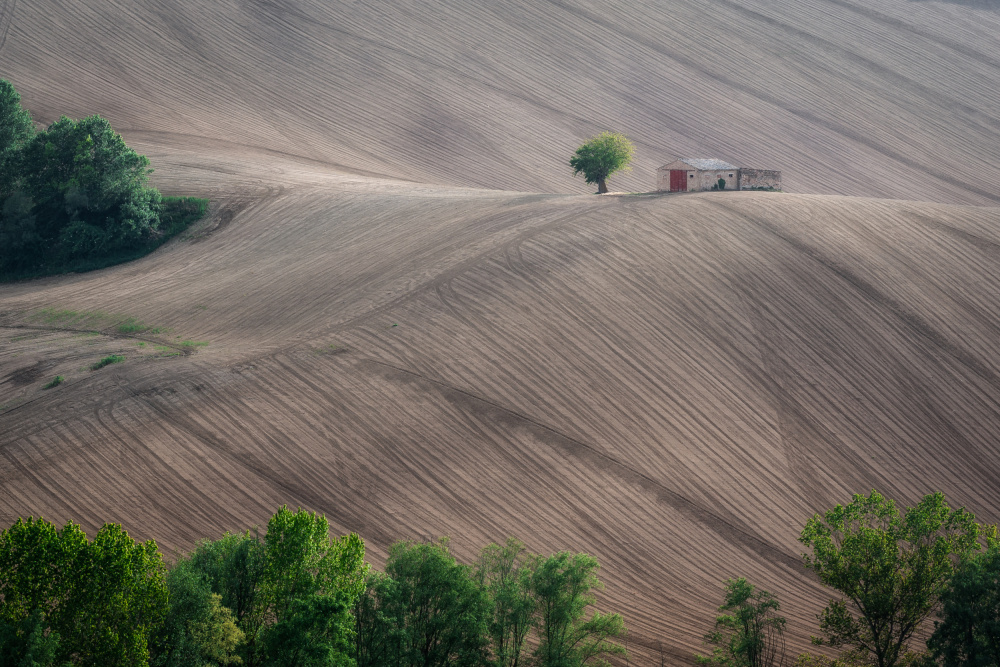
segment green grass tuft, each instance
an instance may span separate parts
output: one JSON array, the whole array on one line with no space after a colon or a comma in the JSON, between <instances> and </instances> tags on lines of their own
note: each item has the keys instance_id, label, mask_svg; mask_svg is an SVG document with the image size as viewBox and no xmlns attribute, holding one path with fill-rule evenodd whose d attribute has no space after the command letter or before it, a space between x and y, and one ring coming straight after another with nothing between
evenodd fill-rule
<instances>
[{"instance_id":1,"label":"green grass tuft","mask_svg":"<svg viewBox=\"0 0 1000 667\"><path fill-rule=\"evenodd\" d=\"M48 389L53 388L59 385L64 382L64 377L58 374L55 378L43 386L42 389Z\"/></svg>"},{"instance_id":2,"label":"green grass tuft","mask_svg":"<svg viewBox=\"0 0 1000 667\"><path fill-rule=\"evenodd\" d=\"M163 329L158 327L151 327L145 324L133 317L128 317L127 319L116 326L116 331L121 334L130 335L142 333L153 334L163 333Z\"/></svg>"},{"instance_id":3,"label":"green grass tuft","mask_svg":"<svg viewBox=\"0 0 1000 667\"><path fill-rule=\"evenodd\" d=\"M91 370L98 370L108 365L124 362L125 361L125 357L121 355L110 355L103 358L91 366Z\"/></svg>"}]
</instances>

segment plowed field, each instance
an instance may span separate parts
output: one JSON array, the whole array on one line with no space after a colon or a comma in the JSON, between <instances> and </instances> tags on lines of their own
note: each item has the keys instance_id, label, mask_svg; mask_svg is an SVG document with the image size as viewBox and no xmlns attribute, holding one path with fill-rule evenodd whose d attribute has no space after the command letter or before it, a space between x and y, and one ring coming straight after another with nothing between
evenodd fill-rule
<instances>
[{"instance_id":1,"label":"plowed field","mask_svg":"<svg viewBox=\"0 0 1000 667\"><path fill-rule=\"evenodd\" d=\"M672 2L353 3L312 0L0 2L0 76L12 79L39 120L101 112L152 160L164 191L212 197L211 218L144 260L101 271L0 286L0 524L28 514L79 521L89 530L111 520L170 549L264 521L282 502L324 512L338 531L360 531L377 563L394 540L451 535L458 554L469 558L486 542L517 534L535 551L570 549L593 552L603 563L603 607L625 613L635 664L685 663L708 629L726 577L744 575L778 594L790 618L792 651L806 650L824 592L801 567L796 536L809 515L875 487L905 503L938 489L988 522L1000 519L1000 354L1000 171L998 167L1000 15L987 6L888 0L876 7L848 0ZM627 131L640 144L637 168L614 187L649 190L655 167L680 153L783 169L791 192L591 197L564 165L581 138L609 127ZM88 366L110 353L127 359L94 372ZM66 383L42 390L58 374Z\"/></svg>"}]
</instances>

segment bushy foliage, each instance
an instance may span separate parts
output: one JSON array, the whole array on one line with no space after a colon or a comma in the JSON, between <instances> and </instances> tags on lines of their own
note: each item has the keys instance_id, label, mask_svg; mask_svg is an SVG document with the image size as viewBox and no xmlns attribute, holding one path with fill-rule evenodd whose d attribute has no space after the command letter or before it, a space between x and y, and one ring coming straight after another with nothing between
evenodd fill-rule
<instances>
[{"instance_id":1,"label":"bushy foliage","mask_svg":"<svg viewBox=\"0 0 1000 667\"><path fill-rule=\"evenodd\" d=\"M587 555L564 552L547 557L531 554L514 538L504 544L487 546L472 569L456 562L445 540L429 544L399 543L392 548L385 573L370 576L367 589L355 607L357 667L377 667L449 665L572 667L606 665L605 655L626 655L623 647L611 640L625 636L622 616L595 612L588 617L587 610L595 601L594 591L600 588L597 560ZM529 636L533 631L535 650L529 655Z\"/></svg>"},{"instance_id":2,"label":"bushy foliage","mask_svg":"<svg viewBox=\"0 0 1000 667\"><path fill-rule=\"evenodd\" d=\"M97 115L78 121L62 118L34 137L22 149L19 164L23 177L24 192L33 200L38 240L49 252L54 251L68 259L112 253L136 246L156 232L159 225L160 194L148 184L149 160L128 147L106 120Z\"/></svg>"},{"instance_id":3,"label":"bushy foliage","mask_svg":"<svg viewBox=\"0 0 1000 667\"><path fill-rule=\"evenodd\" d=\"M199 209L197 217L204 215L206 201L176 198L165 203L157 190L148 186L149 160L128 147L106 119L94 115L78 121L63 117L41 132L36 132L29 113L21 107L19 95L10 83L0 79L0 276L8 278L26 277L65 270L85 270L131 259L155 248L167 236L176 232L176 220L195 220L193 208ZM165 227L160 224L165 212L171 219Z\"/></svg>"},{"instance_id":4,"label":"bushy foliage","mask_svg":"<svg viewBox=\"0 0 1000 667\"><path fill-rule=\"evenodd\" d=\"M486 547L473 567L456 561L445 538L432 543L400 542L391 547L384 573L372 572L364 560L364 542L355 534L331 539L325 516L283 507L271 517L263 537L254 530L203 541L167 570L154 542L136 543L119 525L106 524L90 542L78 525L70 523L60 530L44 520L21 519L0 534L0 667L108 666L205 667L240 665L251 667L575 667L605 665L604 656L626 653L613 639L624 635L624 624L619 614L586 614L600 585L597 560L585 554L560 553L547 557L530 554L517 539Z\"/></svg>"},{"instance_id":5,"label":"bushy foliage","mask_svg":"<svg viewBox=\"0 0 1000 667\"><path fill-rule=\"evenodd\" d=\"M34 136L35 129L29 112L22 108L20 95L9 81L0 79L0 203L13 192L18 177L18 158L20 149Z\"/></svg>"},{"instance_id":6,"label":"bushy foliage","mask_svg":"<svg viewBox=\"0 0 1000 667\"><path fill-rule=\"evenodd\" d=\"M487 597L472 579L470 566L459 564L449 550L447 539L431 543L404 542L395 544L390 550L385 571L386 579L369 580L374 587L367 602L382 616L377 618L369 609L364 614L381 625L377 632L392 640L363 651L365 657L380 655L380 662L359 662L358 665L394 665L414 667L443 667L448 665L475 667L487 663Z\"/></svg>"},{"instance_id":7,"label":"bushy foliage","mask_svg":"<svg viewBox=\"0 0 1000 667\"><path fill-rule=\"evenodd\" d=\"M917 505L900 512L895 503L873 490L869 496L857 494L847 506L840 505L809 520L798 539L814 552L804 556L806 566L815 571L822 583L839 591L844 597L832 601L820 614L820 626L830 646L849 648L853 660L884 667L894 667L911 658L909 641L934 608L945 589L957 564L980 548L980 540L996 536L996 528L978 525L969 511L950 508L941 493L926 495Z\"/></svg>"},{"instance_id":8,"label":"bushy foliage","mask_svg":"<svg viewBox=\"0 0 1000 667\"><path fill-rule=\"evenodd\" d=\"M183 558L167 574L167 583L169 594L169 611L151 643L151 665L158 667L212 667L216 665L232 665L242 663L234 651L243 640L244 636L237 626L231 610L221 605L221 596L212 592L206 577L192 567L190 559Z\"/></svg>"},{"instance_id":9,"label":"bushy foliage","mask_svg":"<svg viewBox=\"0 0 1000 667\"><path fill-rule=\"evenodd\" d=\"M477 582L486 595L489 602L487 617L487 631L490 639L494 662L497 667L518 667L522 662L526 641L533 624L538 605L537 599L532 589L532 572L538 558L528 552L524 544L514 538L509 538L503 545L491 544L482 550L474 571Z\"/></svg>"},{"instance_id":10,"label":"bushy foliage","mask_svg":"<svg viewBox=\"0 0 1000 667\"><path fill-rule=\"evenodd\" d=\"M331 539L326 517L301 510L293 511L283 507L270 519L264 538L253 533L227 534L218 540L201 542L191 555L188 567L203 576L212 592L220 596L222 605L231 610L244 640L238 651L244 665L326 665L349 664L354 629L350 611L363 590L368 567L364 562L364 543L356 534Z\"/></svg>"},{"instance_id":11,"label":"bushy foliage","mask_svg":"<svg viewBox=\"0 0 1000 667\"><path fill-rule=\"evenodd\" d=\"M725 586L725 600L718 610L724 613L717 617L714 630L705 637L705 642L713 647L712 654L708 656L696 656L698 663L723 667L778 667L783 664L785 651L784 636L785 618L779 615L780 603L769 591L758 590L744 578L726 580Z\"/></svg>"},{"instance_id":12,"label":"bushy foliage","mask_svg":"<svg viewBox=\"0 0 1000 667\"><path fill-rule=\"evenodd\" d=\"M42 519L20 519L8 529L0 532L0 634L10 638L4 645L20 647L19 660L32 660L42 665L72 661L76 665L105 666L146 665L149 657L148 639L166 616L168 595L165 579L165 568L155 542L136 543L118 524L105 524L90 542L78 525L69 523L61 529Z\"/></svg>"},{"instance_id":13,"label":"bushy foliage","mask_svg":"<svg viewBox=\"0 0 1000 667\"><path fill-rule=\"evenodd\" d=\"M986 552L968 559L958 567L942 597L941 619L928 643L932 653L946 667L983 667L1000 665L1000 544L994 543Z\"/></svg>"},{"instance_id":14,"label":"bushy foliage","mask_svg":"<svg viewBox=\"0 0 1000 667\"><path fill-rule=\"evenodd\" d=\"M608 192L606 181L611 175L620 171L627 171L635 152L634 144L622 133L605 132L590 139L577 149L568 164L573 168L573 176L583 173L586 183L597 184L599 193Z\"/></svg>"},{"instance_id":15,"label":"bushy foliage","mask_svg":"<svg viewBox=\"0 0 1000 667\"><path fill-rule=\"evenodd\" d=\"M625 655L625 648L614 641L625 634L624 621L619 614L605 614L595 611L589 618L585 618L587 608L596 602L595 592L603 587L597 576L599 564L591 555L561 552L545 558L538 558L531 575L531 588L536 598L536 626L539 642L533 654L537 664L546 667L579 667L583 665L606 665L605 655Z\"/></svg>"}]
</instances>

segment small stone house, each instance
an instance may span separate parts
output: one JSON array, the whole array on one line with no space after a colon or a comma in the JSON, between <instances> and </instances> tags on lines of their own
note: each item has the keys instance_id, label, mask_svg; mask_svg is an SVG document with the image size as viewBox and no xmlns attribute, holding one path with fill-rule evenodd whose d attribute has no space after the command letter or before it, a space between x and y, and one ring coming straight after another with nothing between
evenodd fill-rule
<instances>
[{"instance_id":1,"label":"small stone house","mask_svg":"<svg viewBox=\"0 0 1000 667\"><path fill-rule=\"evenodd\" d=\"M719 180L723 179L727 190L780 188L780 171L775 171L745 168L741 168L718 159L704 158L682 158L661 167L657 171L657 190L673 192L698 191L718 189Z\"/></svg>"}]
</instances>

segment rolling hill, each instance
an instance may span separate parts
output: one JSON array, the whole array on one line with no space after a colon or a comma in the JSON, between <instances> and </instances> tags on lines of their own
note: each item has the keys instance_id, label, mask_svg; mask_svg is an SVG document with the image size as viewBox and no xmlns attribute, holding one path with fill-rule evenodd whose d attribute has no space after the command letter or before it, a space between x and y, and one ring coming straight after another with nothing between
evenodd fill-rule
<instances>
[{"instance_id":1,"label":"rolling hill","mask_svg":"<svg viewBox=\"0 0 1000 667\"><path fill-rule=\"evenodd\" d=\"M938 489L988 522L1000 520L995 481L1000 471L1000 306L1000 169L998 165L1000 16L992 6L891 0L872 6L846 0L613 2L322 2L318 0L5 2L0 2L0 76L13 80L39 121L101 112L152 160L164 191L212 197L212 219L143 260L93 273L0 286L0 524L26 513L79 521L89 530L113 520L169 549L264 521L282 502L324 512L337 530L361 532L376 563L395 539L451 535L462 557L512 533L534 550L582 549L600 558L607 587L601 605L625 613L635 664L687 663L711 623L725 577L744 575L778 594L790 617L792 649L805 650L824 591L801 567L796 535L809 515L875 487L905 503ZM641 155L632 174L611 183L625 191L651 188L655 167L680 153L784 169L787 192L591 197L564 165L579 140L608 127L634 136ZM127 361L93 372L87 366L113 352ZM131 318L149 328L124 335L117 326ZM53 390L40 388L58 373L68 381Z\"/></svg>"}]
</instances>

